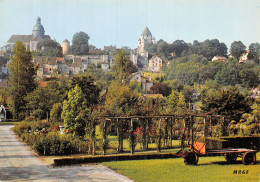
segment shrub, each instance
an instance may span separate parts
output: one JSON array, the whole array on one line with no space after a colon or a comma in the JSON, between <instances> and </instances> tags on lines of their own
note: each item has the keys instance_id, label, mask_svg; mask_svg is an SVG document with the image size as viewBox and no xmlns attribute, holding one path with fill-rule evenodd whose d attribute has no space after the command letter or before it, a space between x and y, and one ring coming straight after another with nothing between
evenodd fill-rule
<instances>
[{"instance_id":1,"label":"shrub","mask_svg":"<svg viewBox=\"0 0 260 182\"><path fill-rule=\"evenodd\" d=\"M32 146L33 149L37 151L41 155L66 155L78 153L86 153L88 152L89 142L87 141L83 141L78 138L72 136L70 133L61 135L58 131L58 126L55 125L58 125L54 123L50 123L39 121L24 121L13 127L13 129L12 130L21 137L22 140Z\"/></svg>"}]
</instances>

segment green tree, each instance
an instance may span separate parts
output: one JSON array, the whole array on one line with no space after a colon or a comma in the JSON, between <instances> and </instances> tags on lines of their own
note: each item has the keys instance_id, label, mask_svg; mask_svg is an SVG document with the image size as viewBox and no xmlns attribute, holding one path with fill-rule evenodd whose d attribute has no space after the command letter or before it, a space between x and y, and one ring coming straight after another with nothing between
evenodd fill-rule
<instances>
[{"instance_id":1,"label":"green tree","mask_svg":"<svg viewBox=\"0 0 260 182\"><path fill-rule=\"evenodd\" d=\"M179 96L177 105L177 109L176 113L179 114L184 114L186 110L187 107L185 98L183 94L182 93L181 91L179 94Z\"/></svg>"},{"instance_id":2,"label":"green tree","mask_svg":"<svg viewBox=\"0 0 260 182\"><path fill-rule=\"evenodd\" d=\"M126 55L124 50L120 50L115 56L115 64L112 68L112 71L117 79L117 80L122 81L126 81L128 80L130 75L133 73L137 72L139 70L133 64L130 60L128 55Z\"/></svg>"},{"instance_id":3,"label":"green tree","mask_svg":"<svg viewBox=\"0 0 260 182\"><path fill-rule=\"evenodd\" d=\"M163 94L161 95L166 96L170 95L171 91L171 89L167 84L159 82L155 83L154 84L150 89L151 92L155 94Z\"/></svg>"},{"instance_id":4,"label":"green tree","mask_svg":"<svg viewBox=\"0 0 260 182\"><path fill-rule=\"evenodd\" d=\"M240 82L239 71L237 63L233 62L227 62L229 63L225 63L222 69L218 71L216 75L215 76L215 80L220 84L227 86L227 85L231 85L233 86L239 83Z\"/></svg>"},{"instance_id":5,"label":"green tree","mask_svg":"<svg viewBox=\"0 0 260 182\"><path fill-rule=\"evenodd\" d=\"M13 117L17 119L23 116L21 114L25 111L25 107L24 106L26 105L25 96L29 93L34 90L36 86L34 80L36 73L36 69L33 64L32 61L32 56L30 51L27 51L25 47L21 41L17 41L15 46L13 50L13 57L11 57L11 61L9 65L9 68L11 75L8 82L9 93L12 100L11 107L13 115Z\"/></svg>"},{"instance_id":6,"label":"green tree","mask_svg":"<svg viewBox=\"0 0 260 182\"><path fill-rule=\"evenodd\" d=\"M86 98L87 103L86 103L88 107L92 106L97 104L99 100L99 96L100 90L96 84L95 85L95 80L93 76L91 75L82 75L78 76L75 76L71 79L69 88L71 89L75 87L77 85L80 87L83 93L85 100Z\"/></svg>"},{"instance_id":7,"label":"green tree","mask_svg":"<svg viewBox=\"0 0 260 182\"><path fill-rule=\"evenodd\" d=\"M174 80L168 80L163 83L165 83L173 90L177 90L179 92L184 89L184 87L183 83L182 83L176 79L172 79Z\"/></svg>"},{"instance_id":8,"label":"green tree","mask_svg":"<svg viewBox=\"0 0 260 182\"><path fill-rule=\"evenodd\" d=\"M227 115L234 117L237 119L240 118L243 113L246 113L251 111L250 105L250 101L244 95L239 92L237 88L233 87L230 87L225 90L221 91L220 91L213 89L209 89L201 99L202 99L202 109L205 111L210 112L214 111L216 114Z\"/></svg>"},{"instance_id":9,"label":"green tree","mask_svg":"<svg viewBox=\"0 0 260 182\"><path fill-rule=\"evenodd\" d=\"M62 55L62 49L59 43L51 39L44 39L40 41L39 42L37 45L37 49L40 50L41 54L44 56L50 56L61 57Z\"/></svg>"},{"instance_id":10,"label":"green tree","mask_svg":"<svg viewBox=\"0 0 260 182\"><path fill-rule=\"evenodd\" d=\"M72 44L72 53L75 55L84 55L88 54L89 49L89 45L88 43L89 39L89 35L86 33L81 31L81 32L76 33L73 35Z\"/></svg>"},{"instance_id":11,"label":"green tree","mask_svg":"<svg viewBox=\"0 0 260 182\"><path fill-rule=\"evenodd\" d=\"M51 121L53 121L60 122L61 120L62 107L62 103L56 103L54 104L53 105L53 106L50 112L50 117Z\"/></svg>"},{"instance_id":12,"label":"green tree","mask_svg":"<svg viewBox=\"0 0 260 182\"><path fill-rule=\"evenodd\" d=\"M86 107L86 101L85 99L82 91L78 85L76 85L73 89L68 92L68 100L64 100L63 105L63 110L61 116L64 121L65 129L70 132L74 135L82 137L85 135L86 119L84 116L89 112L87 108Z\"/></svg>"},{"instance_id":13,"label":"green tree","mask_svg":"<svg viewBox=\"0 0 260 182\"><path fill-rule=\"evenodd\" d=\"M249 52L250 50L248 57L249 59L253 59L257 65L258 64L260 63L260 45L257 41L256 43L251 43L249 46Z\"/></svg>"},{"instance_id":14,"label":"green tree","mask_svg":"<svg viewBox=\"0 0 260 182\"><path fill-rule=\"evenodd\" d=\"M171 94L169 95L167 99L167 103L169 110L170 113L175 114L175 113L177 109L177 105L179 101L179 92L175 91L177 90L172 90Z\"/></svg>"},{"instance_id":15,"label":"green tree","mask_svg":"<svg viewBox=\"0 0 260 182\"><path fill-rule=\"evenodd\" d=\"M40 87L37 88L26 96L25 99L27 102L26 106L29 111L36 117L39 118L43 118L47 116L47 115L50 116L50 112L52 108L55 103L60 103L62 102L62 98L63 96L60 90L61 90L57 82L51 82L49 83L48 83L47 87L42 88Z\"/></svg>"},{"instance_id":16,"label":"green tree","mask_svg":"<svg viewBox=\"0 0 260 182\"><path fill-rule=\"evenodd\" d=\"M183 51L187 50L189 48L187 44L188 43L186 43L182 40L176 40L170 45L169 46L170 52L171 52L175 53L176 57L180 57L181 56Z\"/></svg>"},{"instance_id":17,"label":"green tree","mask_svg":"<svg viewBox=\"0 0 260 182\"><path fill-rule=\"evenodd\" d=\"M209 60L210 60L215 56L226 56L227 52L227 48L225 44L224 43L220 43L218 39L214 39L210 40L208 39L204 41L200 46L198 54L200 54L207 58Z\"/></svg>"},{"instance_id":18,"label":"green tree","mask_svg":"<svg viewBox=\"0 0 260 182\"><path fill-rule=\"evenodd\" d=\"M240 81L243 87L249 88L258 87L256 86L260 84L260 78L258 77L259 69L257 74L256 70L255 72L252 66L250 65L243 65L239 67L241 68L240 69L239 73Z\"/></svg>"},{"instance_id":19,"label":"green tree","mask_svg":"<svg viewBox=\"0 0 260 182\"><path fill-rule=\"evenodd\" d=\"M239 59L240 56L245 52L246 48L246 46L240 41L234 41L231 45L230 49L230 53L233 54L231 55L237 59Z\"/></svg>"},{"instance_id":20,"label":"green tree","mask_svg":"<svg viewBox=\"0 0 260 182\"><path fill-rule=\"evenodd\" d=\"M140 96L139 95L139 94L133 91L127 86L123 85L120 83L115 82L111 84L109 88L106 96L105 107L109 114L115 115L126 114L129 110L129 108L133 107L138 101Z\"/></svg>"}]
</instances>

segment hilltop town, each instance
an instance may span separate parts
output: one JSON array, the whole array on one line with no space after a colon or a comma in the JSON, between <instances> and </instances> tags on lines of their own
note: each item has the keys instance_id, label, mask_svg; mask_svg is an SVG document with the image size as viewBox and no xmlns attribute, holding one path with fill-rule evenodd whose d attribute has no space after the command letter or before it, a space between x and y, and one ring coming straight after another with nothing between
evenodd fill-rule
<instances>
[{"instance_id":1,"label":"hilltop town","mask_svg":"<svg viewBox=\"0 0 260 182\"><path fill-rule=\"evenodd\" d=\"M1 85L6 86L6 79L9 73L8 68L8 64L9 60L3 58L12 55L12 51L17 41L22 41L27 49L33 53L33 57L32 61L35 66L37 66L37 79L42 79L55 76L62 75L67 77L75 75L80 73L84 73L89 67L95 67L100 69L105 72L109 72L115 64L114 58L116 53L120 49L115 46L104 46L104 50L98 49L92 45L87 45L88 47L85 52L79 54L72 54L76 51L72 51L73 45L66 39L60 44L54 40L52 40L50 35L45 35L45 29L41 23L41 18L38 17L32 31L32 35L12 35L3 47L1 47L0 55L2 58L0 74L1 78ZM137 48L131 49L125 46L121 48L126 52L132 62L138 69L138 75L143 80L137 79L142 85L148 83L149 86L143 86L149 92L152 85L151 74L147 77L144 76L143 72L160 73L161 69L163 65L167 66L171 63L171 59L180 57L184 52L188 50L188 47L195 46L195 44L204 44L205 42L200 43L195 41L193 43L194 45L177 40L171 45L160 39L157 43L147 26L140 36L137 42ZM218 44L223 45L224 49L217 53L216 55L212 54L209 60L226 62L229 57L234 58L232 54L227 55L224 43L219 43L217 39L215 40L205 40L210 43L216 41ZM250 55L250 50L245 50L243 46L240 54L237 58L240 63L245 63L258 64L259 57L255 58ZM55 50L47 55L40 54L46 49L52 49ZM48 47L51 43L57 45L50 48ZM133 75L132 80L139 77ZM45 43L47 45L41 45ZM49 45L47 44L49 40Z\"/></svg>"}]
</instances>

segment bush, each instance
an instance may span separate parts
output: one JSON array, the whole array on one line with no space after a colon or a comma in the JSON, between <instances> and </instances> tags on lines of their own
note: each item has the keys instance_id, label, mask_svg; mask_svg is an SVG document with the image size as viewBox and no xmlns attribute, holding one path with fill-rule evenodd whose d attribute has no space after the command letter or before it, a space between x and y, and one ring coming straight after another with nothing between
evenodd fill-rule
<instances>
[{"instance_id":1,"label":"bush","mask_svg":"<svg viewBox=\"0 0 260 182\"><path fill-rule=\"evenodd\" d=\"M55 126L55 123L50 123L39 121L24 121L13 127L13 129L12 130L21 137L22 140L32 146L33 149L37 151L40 155L68 155L78 153L86 153L88 152L89 142L80 140L79 138L74 137L70 134L65 134L61 135L58 130L58 126Z\"/></svg>"}]
</instances>

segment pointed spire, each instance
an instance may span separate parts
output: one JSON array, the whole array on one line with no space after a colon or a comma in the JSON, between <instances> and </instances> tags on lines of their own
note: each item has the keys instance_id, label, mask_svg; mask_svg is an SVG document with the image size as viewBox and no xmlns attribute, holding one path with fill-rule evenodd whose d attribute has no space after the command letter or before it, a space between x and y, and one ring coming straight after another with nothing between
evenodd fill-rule
<instances>
[{"instance_id":1,"label":"pointed spire","mask_svg":"<svg viewBox=\"0 0 260 182\"><path fill-rule=\"evenodd\" d=\"M149 29L147 28L149 27L146 27L143 32L142 35L152 35Z\"/></svg>"},{"instance_id":2,"label":"pointed spire","mask_svg":"<svg viewBox=\"0 0 260 182\"><path fill-rule=\"evenodd\" d=\"M41 18L38 16L36 23L37 24L41 24Z\"/></svg>"}]
</instances>

